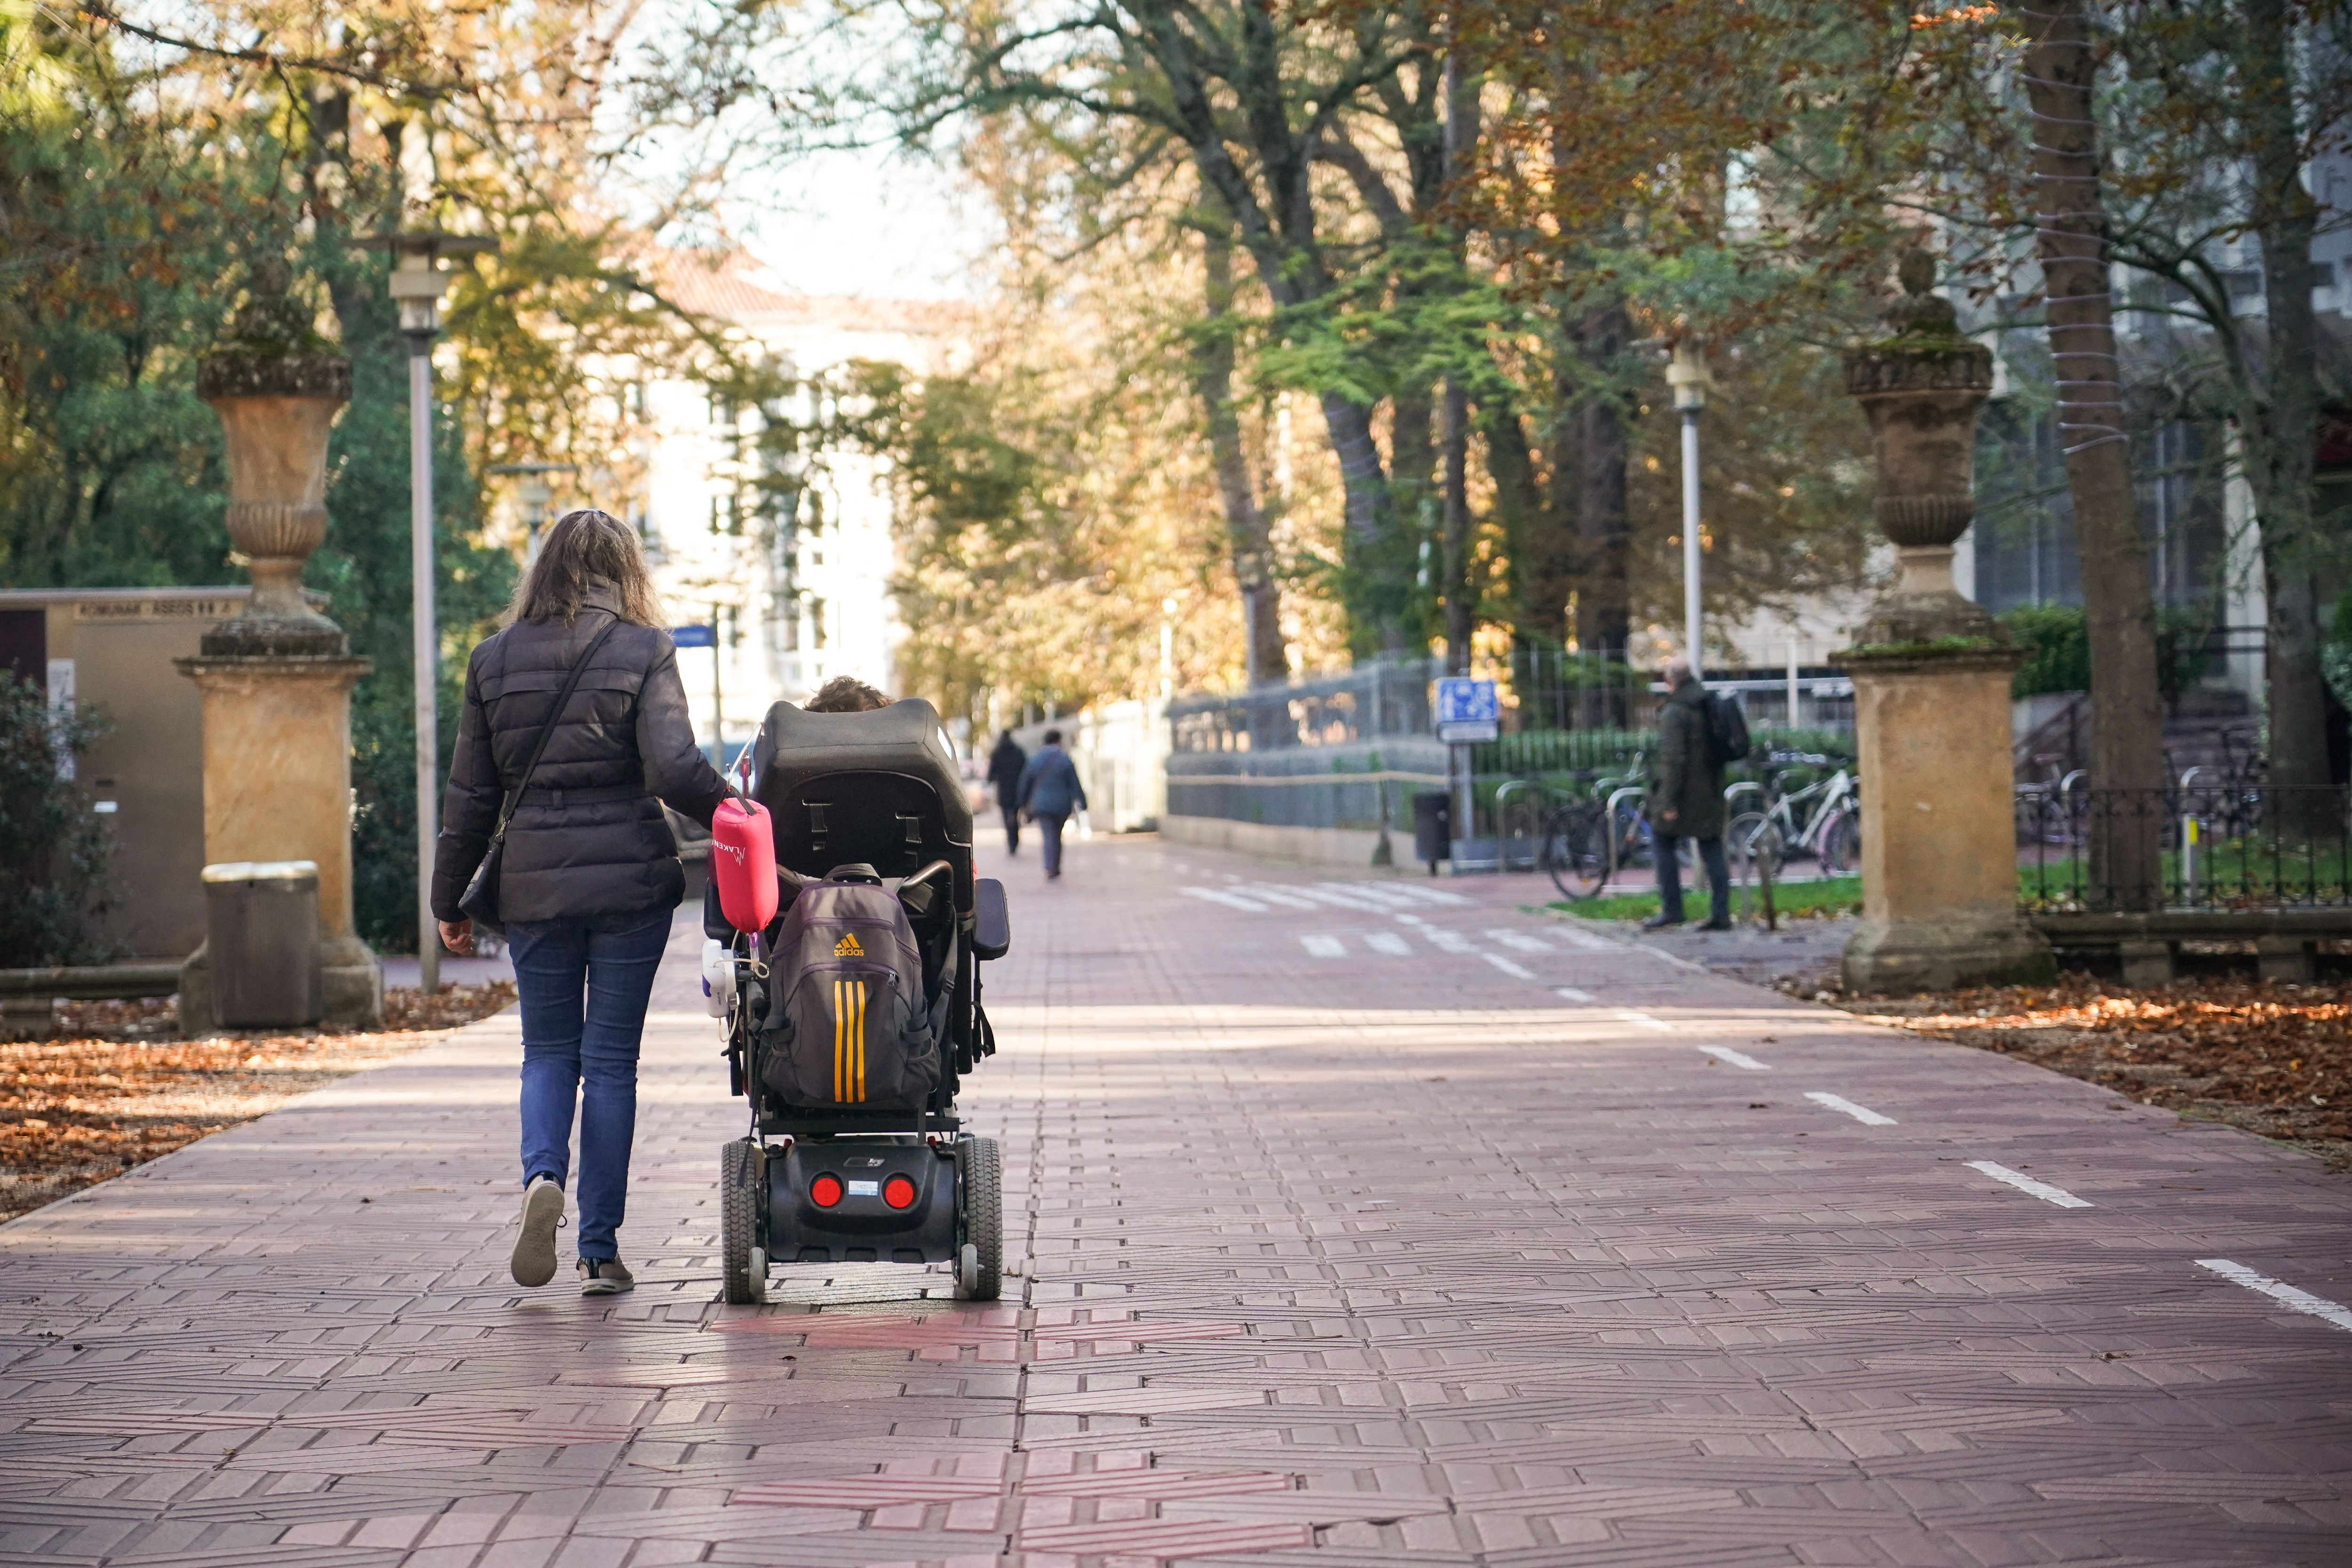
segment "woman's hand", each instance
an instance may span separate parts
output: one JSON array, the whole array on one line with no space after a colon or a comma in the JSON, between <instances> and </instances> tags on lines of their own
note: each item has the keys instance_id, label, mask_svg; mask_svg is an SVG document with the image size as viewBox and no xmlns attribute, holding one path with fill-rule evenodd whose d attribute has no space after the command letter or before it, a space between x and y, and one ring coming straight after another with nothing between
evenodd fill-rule
<instances>
[{"instance_id":1,"label":"woman's hand","mask_svg":"<svg viewBox=\"0 0 2352 1568\"><path fill-rule=\"evenodd\" d=\"M454 921L437 921L440 938L445 947L457 956L472 956L474 952L473 921L469 919Z\"/></svg>"}]
</instances>

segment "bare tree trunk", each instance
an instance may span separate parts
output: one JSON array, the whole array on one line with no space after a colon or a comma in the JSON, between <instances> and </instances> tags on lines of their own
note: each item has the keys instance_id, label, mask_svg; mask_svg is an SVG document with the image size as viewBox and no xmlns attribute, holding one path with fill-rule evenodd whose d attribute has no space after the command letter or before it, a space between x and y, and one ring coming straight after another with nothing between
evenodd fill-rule
<instances>
[{"instance_id":1,"label":"bare tree trunk","mask_svg":"<svg viewBox=\"0 0 2352 1568\"><path fill-rule=\"evenodd\" d=\"M1468 405L1460 378L1449 378L1443 399L1444 450L1444 592L1446 664L1449 673L1467 674L1475 622L1476 595L1468 572L1471 519L1467 490Z\"/></svg>"},{"instance_id":2,"label":"bare tree trunk","mask_svg":"<svg viewBox=\"0 0 2352 1568\"><path fill-rule=\"evenodd\" d=\"M1444 524L1443 545L1444 628L1447 670L1457 675L1468 673L1479 596L1470 576L1469 557L1472 524L1467 489L1469 413L1467 394L1459 374L1447 376L1442 404L1442 449L1444 471ZM1477 134L1476 89L1462 68L1459 47L1449 47L1444 78L1445 113L1443 177L1449 190L1465 172ZM1456 229L1454 238L1458 258L1461 238Z\"/></svg>"},{"instance_id":3,"label":"bare tree trunk","mask_svg":"<svg viewBox=\"0 0 2352 1568\"><path fill-rule=\"evenodd\" d=\"M1629 581L1630 531L1626 500L1626 469L1629 444L1623 411L1613 393L1587 394L1580 412L1580 448L1571 471L1580 477L1579 521L1582 562L1577 620L1580 643L1584 651L1622 660L1629 647L1631 611ZM1626 336L1626 321L1622 308L1612 306L1588 318L1580 337L1588 358L1597 366L1608 367L1621 351Z\"/></svg>"},{"instance_id":4,"label":"bare tree trunk","mask_svg":"<svg viewBox=\"0 0 2352 1568\"><path fill-rule=\"evenodd\" d=\"M2325 790L2332 784L2326 743L2318 587L2315 572L2312 498L2318 400L2311 247L2318 214L2304 184L2291 71L2291 19L2284 0L2247 0L2235 52L2242 121L2252 144L2256 193L2253 217L2262 238L2267 315L2263 385L2254 428L2244 430L2244 461L2260 522L2269 593L2269 785L2282 790ZM2326 814L2305 800L2304 816L2315 828Z\"/></svg>"},{"instance_id":5,"label":"bare tree trunk","mask_svg":"<svg viewBox=\"0 0 2352 1568\"><path fill-rule=\"evenodd\" d=\"M1204 233L1207 319L1195 339L1195 384L1207 420L1213 460L1225 511L1231 560L1243 601L1246 679L1252 686L1286 674L1286 654L1280 626L1278 587L1273 576L1269 527L1250 475L1232 394L1234 354L1232 314L1234 292L1230 239L1224 233Z\"/></svg>"},{"instance_id":6,"label":"bare tree trunk","mask_svg":"<svg viewBox=\"0 0 2352 1568\"><path fill-rule=\"evenodd\" d=\"M1503 527L1513 574L1518 626L1523 634L1563 647L1575 633L1568 614L1570 596L1578 585L1573 484L1555 484L1549 494L1537 468L1522 418L1505 400L1479 406L1480 426L1485 434L1487 467L1495 485L1495 510Z\"/></svg>"},{"instance_id":7,"label":"bare tree trunk","mask_svg":"<svg viewBox=\"0 0 2352 1568\"><path fill-rule=\"evenodd\" d=\"M2121 791L2092 816L2093 888L2125 910L2152 909L2161 900L2161 837L2165 778L2154 606L2147 551L2133 489L2111 313L2105 215L2092 97L2096 61L2081 0L2040 0L2041 9L2025 12L2034 30L2023 67L2034 131L2037 254L2046 280L2048 330L2058 384L2058 416L2080 553L2091 668L2090 776L2095 790Z\"/></svg>"}]
</instances>

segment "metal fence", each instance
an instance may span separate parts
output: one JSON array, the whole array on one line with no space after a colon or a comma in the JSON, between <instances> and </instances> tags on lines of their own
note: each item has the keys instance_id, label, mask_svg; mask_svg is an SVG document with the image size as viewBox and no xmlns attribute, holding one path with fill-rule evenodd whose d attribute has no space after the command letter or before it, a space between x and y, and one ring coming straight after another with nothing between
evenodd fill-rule
<instances>
[{"instance_id":1,"label":"metal fence","mask_svg":"<svg viewBox=\"0 0 2352 1568\"><path fill-rule=\"evenodd\" d=\"M2020 789L2016 804L2021 907L2035 912L2096 912L2152 910L2261 910L2352 906L2352 837L2345 792L2229 785L2155 790L2120 790L2058 787Z\"/></svg>"}]
</instances>

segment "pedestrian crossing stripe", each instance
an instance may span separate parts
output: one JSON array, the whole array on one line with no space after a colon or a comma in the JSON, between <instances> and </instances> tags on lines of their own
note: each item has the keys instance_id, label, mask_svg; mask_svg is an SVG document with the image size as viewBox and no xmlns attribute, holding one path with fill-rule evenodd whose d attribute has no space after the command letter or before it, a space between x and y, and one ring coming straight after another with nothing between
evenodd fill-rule
<instances>
[{"instance_id":1,"label":"pedestrian crossing stripe","mask_svg":"<svg viewBox=\"0 0 2352 1568\"><path fill-rule=\"evenodd\" d=\"M837 977L834 982L835 1054L834 1058L834 1098L836 1103L861 1103L866 1098L865 1070L866 1037L866 988L863 981Z\"/></svg>"},{"instance_id":2,"label":"pedestrian crossing stripe","mask_svg":"<svg viewBox=\"0 0 2352 1568\"><path fill-rule=\"evenodd\" d=\"M864 951L854 931L844 933L833 951L835 957L864 957Z\"/></svg>"}]
</instances>

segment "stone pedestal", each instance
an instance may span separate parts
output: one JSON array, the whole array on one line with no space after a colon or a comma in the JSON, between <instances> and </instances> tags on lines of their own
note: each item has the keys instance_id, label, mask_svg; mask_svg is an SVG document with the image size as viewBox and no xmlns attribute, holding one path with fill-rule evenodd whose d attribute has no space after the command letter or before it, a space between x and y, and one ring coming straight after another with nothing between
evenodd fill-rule
<instances>
[{"instance_id":1,"label":"stone pedestal","mask_svg":"<svg viewBox=\"0 0 2352 1568\"><path fill-rule=\"evenodd\" d=\"M179 662L199 689L203 707L205 862L309 859L320 866L320 928L326 1026L345 1028L374 1027L383 1019L382 963L354 932L352 876L349 763L351 689L370 668L369 660L346 656L205 655ZM214 1026L207 952L202 946L182 969L182 1026L192 1034Z\"/></svg>"},{"instance_id":2,"label":"stone pedestal","mask_svg":"<svg viewBox=\"0 0 2352 1568\"><path fill-rule=\"evenodd\" d=\"M1843 956L1844 984L1854 992L1899 993L1985 983L2044 981L2055 973L2049 944L2018 915L2009 686L2022 654L1991 645L1978 650L1877 654L1849 652L1841 658L1854 681L1858 772L1861 781L1864 919Z\"/></svg>"},{"instance_id":3,"label":"stone pedestal","mask_svg":"<svg viewBox=\"0 0 2352 1568\"><path fill-rule=\"evenodd\" d=\"M1877 474L1876 521L1899 554L1900 580L1869 612L1852 648L1837 657L1855 682L1864 917L1844 954L1844 984L1855 992L1904 992L1998 982L2046 980L2055 973L2051 948L2018 914L2010 681L2024 656L2010 646L2006 629L1953 586L1953 546L1973 516L1972 460L1976 419L1992 384L1990 353L1958 332L1953 306L1933 294L1934 263L1917 251L1902 264L1906 295L1886 312L1893 336L1846 355L1847 390L1862 403L1872 427Z\"/></svg>"},{"instance_id":4,"label":"stone pedestal","mask_svg":"<svg viewBox=\"0 0 2352 1568\"><path fill-rule=\"evenodd\" d=\"M382 1020L382 964L352 928L349 698L371 662L351 656L341 629L305 604L299 586L303 564L326 536L324 496L329 431L351 388L350 363L311 331L308 309L292 297L285 268L264 263L227 340L199 369L198 393L221 418L226 441L231 498L226 523L253 577L255 592L239 615L205 635L198 656L175 661L199 689L203 711L205 863L311 859L320 868L320 926L326 1025L341 1028L373 1027ZM193 1035L215 1026L207 952L201 946L183 966L180 994L183 1028Z\"/></svg>"}]
</instances>

